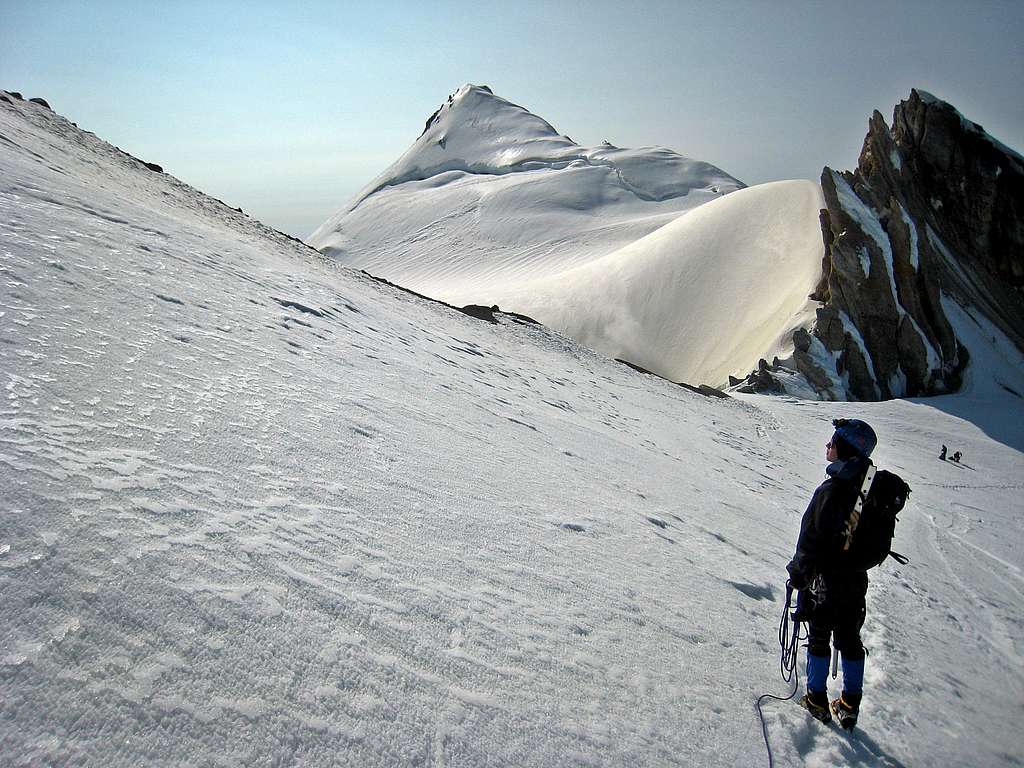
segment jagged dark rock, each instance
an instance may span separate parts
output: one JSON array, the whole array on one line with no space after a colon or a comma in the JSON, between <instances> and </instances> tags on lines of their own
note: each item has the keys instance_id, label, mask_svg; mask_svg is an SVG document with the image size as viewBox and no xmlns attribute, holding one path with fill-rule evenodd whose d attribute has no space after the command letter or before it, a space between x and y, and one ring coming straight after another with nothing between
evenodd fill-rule
<instances>
[{"instance_id":1,"label":"jagged dark rock","mask_svg":"<svg viewBox=\"0 0 1024 768\"><path fill-rule=\"evenodd\" d=\"M498 305L488 306L469 304L457 309L465 314L474 318L484 320L491 323L497 324L498 320L494 317L494 313L499 311Z\"/></svg>"},{"instance_id":2,"label":"jagged dark rock","mask_svg":"<svg viewBox=\"0 0 1024 768\"><path fill-rule=\"evenodd\" d=\"M420 135L425 134L433 124L436 119L440 113L443 106L440 107L433 113L429 116L425 123L424 128ZM448 102L450 106L452 97L449 95Z\"/></svg>"},{"instance_id":3,"label":"jagged dark rock","mask_svg":"<svg viewBox=\"0 0 1024 768\"><path fill-rule=\"evenodd\" d=\"M840 173L825 167L821 181L826 204L821 216L825 249L822 277L811 297L821 302L812 334L802 330L794 333L794 364L821 396L830 399L875 400L946 393L958 389L969 352L956 337L942 304L943 296L977 309L1024 350L1024 158L995 140L950 105L915 89L895 110L891 131L878 111L873 114L856 171Z\"/></svg>"},{"instance_id":4,"label":"jagged dark rock","mask_svg":"<svg viewBox=\"0 0 1024 768\"><path fill-rule=\"evenodd\" d=\"M758 369L747 377L746 384L740 387L737 391L750 394L785 394L785 388L777 378L772 375L772 369L780 367L777 358L773 366L769 366L766 360L762 358L758 362ZM737 381L737 385L743 382Z\"/></svg>"},{"instance_id":5,"label":"jagged dark rock","mask_svg":"<svg viewBox=\"0 0 1024 768\"><path fill-rule=\"evenodd\" d=\"M45 99L37 97L29 98L29 102L37 104L47 109L52 109L48 103Z\"/></svg>"}]
</instances>

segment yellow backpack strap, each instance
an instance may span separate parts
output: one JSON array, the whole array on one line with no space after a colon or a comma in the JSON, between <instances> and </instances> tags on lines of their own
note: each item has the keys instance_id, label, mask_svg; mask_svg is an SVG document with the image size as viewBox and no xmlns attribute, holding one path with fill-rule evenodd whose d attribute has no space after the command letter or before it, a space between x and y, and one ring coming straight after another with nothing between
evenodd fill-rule
<instances>
[{"instance_id":1,"label":"yellow backpack strap","mask_svg":"<svg viewBox=\"0 0 1024 768\"><path fill-rule=\"evenodd\" d=\"M849 550L852 542L853 535L858 525L863 506L870 492L870 489L876 472L876 468L873 464L869 464L866 472L853 509L847 521L842 534L844 540L843 547L843 551Z\"/></svg>"}]
</instances>

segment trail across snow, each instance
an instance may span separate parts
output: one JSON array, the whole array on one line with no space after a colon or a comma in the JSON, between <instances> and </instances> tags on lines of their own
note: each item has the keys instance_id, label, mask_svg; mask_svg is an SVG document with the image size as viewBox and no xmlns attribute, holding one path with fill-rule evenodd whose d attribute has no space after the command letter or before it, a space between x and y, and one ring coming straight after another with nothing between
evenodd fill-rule
<instances>
[{"instance_id":1,"label":"trail across snow","mask_svg":"<svg viewBox=\"0 0 1024 768\"><path fill-rule=\"evenodd\" d=\"M899 471L915 490L895 542L911 565L888 564L873 576L866 636L871 652L861 731L850 738L820 727L791 703L766 707L776 765L946 766L1014 765L1021 754L1013 726L1024 689L1021 655L1021 428L1024 408L1005 388L946 400L858 405L757 398L711 400L615 363L550 330L500 314L493 325L372 281L145 167L37 105L0 102L0 747L3 765L446 765L766 765L753 700L760 692L786 692L778 678L776 633L785 573L804 504L821 478L830 418L857 414L876 426L879 465ZM956 413L972 406L1001 416L997 441ZM941 442L964 452L964 466L937 461ZM1015 358L1004 375L1020 377Z\"/></svg>"}]
</instances>

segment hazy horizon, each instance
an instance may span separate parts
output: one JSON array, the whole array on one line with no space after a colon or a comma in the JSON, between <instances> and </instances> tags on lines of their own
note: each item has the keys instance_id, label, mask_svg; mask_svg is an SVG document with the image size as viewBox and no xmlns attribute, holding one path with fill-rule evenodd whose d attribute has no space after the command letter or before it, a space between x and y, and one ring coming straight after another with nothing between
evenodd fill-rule
<instances>
[{"instance_id":1,"label":"hazy horizon","mask_svg":"<svg viewBox=\"0 0 1024 768\"><path fill-rule=\"evenodd\" d=\"M793 1L775 5L739 1L710 7L654 1L627 8L606 1L574 5L525 2L512 7L486 3L348 5L316 2L297 8L233 1L214 4L179 3L170 8L141 7L125 2L2 2L4 22L0 29L0 87L43 99L71 121L288 234L304 238L413 143L427 118L451 92L468 82L489 85L495 93L532 111L584 146L608 140L621 147L660 145L718 166L749 185L782 179L818 179L823 166L854 167L873 109L890 119L893 107L917 86L947 100L1014 150L1024 148L1024 103L1019 97L1024 61L1019 42L1024 30L1024 5L1005 3L867 3L851 9Z\"/></svg>"}]
</instances>

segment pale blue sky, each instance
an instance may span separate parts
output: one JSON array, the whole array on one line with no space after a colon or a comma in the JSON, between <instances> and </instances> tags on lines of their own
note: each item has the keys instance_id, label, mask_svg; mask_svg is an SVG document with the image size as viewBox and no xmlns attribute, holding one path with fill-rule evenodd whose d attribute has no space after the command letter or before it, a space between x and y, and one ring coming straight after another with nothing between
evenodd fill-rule
<instances>
[{"instance_id":1,"label":"pale blue sky","mask_svg":"<svg viewBox=\"0 0 1024 768\"><path fill-rule=\"evenodd\" d=\"M46 98L54 109L88 130L275 227L303 238L415 141L426 119L449 94L466 82L490 85L495 93L531 110L580 143L595 144L606 139L623 148L657 144L715 164L749 184L785 178L818 178L823 166L854 168L872 109L891 119L892 107L918 86L946 100L1019 152L1024 149L1024 2L571 2L174 2L61 2L0 0L0 87Z\"/></svg>"}]
</instances>

